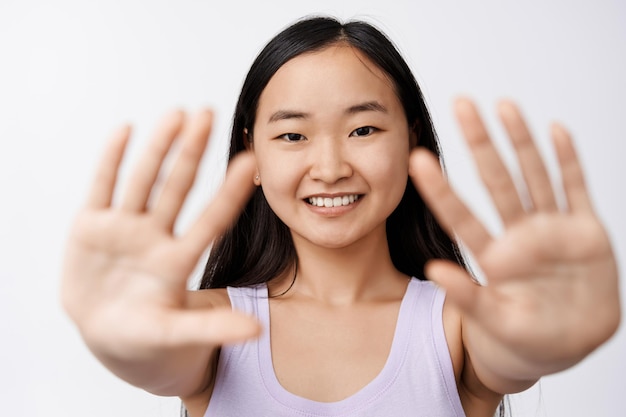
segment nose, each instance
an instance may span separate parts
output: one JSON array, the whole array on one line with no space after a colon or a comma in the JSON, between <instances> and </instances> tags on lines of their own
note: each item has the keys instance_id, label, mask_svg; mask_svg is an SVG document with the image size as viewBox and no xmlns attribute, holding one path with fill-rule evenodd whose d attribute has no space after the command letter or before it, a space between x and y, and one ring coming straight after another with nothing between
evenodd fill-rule
<instances>
[{"instance_id":1,"label":"nose","mask_svg":"<svg viewBox=\"0 0 626 417\"><path fill-rule=\"evenodd\" d=\"M314 145L314 151L311 156L312 160L310 166L309 175L312 179L322 181L329 184L336 183L342 179L350 177L353 173L352 167L350 163L347 159L346 145L341 139L333 137L327 137L325 138L319 138Z\"/></svg>"}]
</instances>

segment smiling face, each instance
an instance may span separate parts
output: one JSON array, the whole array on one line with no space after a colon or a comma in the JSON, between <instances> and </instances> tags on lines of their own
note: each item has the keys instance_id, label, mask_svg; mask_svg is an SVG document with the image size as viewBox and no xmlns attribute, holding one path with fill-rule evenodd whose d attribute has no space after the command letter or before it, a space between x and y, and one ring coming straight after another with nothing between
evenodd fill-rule
<instances>
[{"instance_id":1,"label":"smiling face","mask_svg":"<svg viewBox=\"0 0 626 417\"><path fill-rule=\"evenodd\" d=\"M263 191L272 210L290 228L296 246L305 241L322 247L334 248L345 247L366 238L385 239L385 221L401 200L406 186L410 145L410 131L404 111L391 82L380 69L355 48L339 44L319 51L300 55L284 64L270 80L260 98L253 130L253 147Z\"/></svg>"}]
</instances>

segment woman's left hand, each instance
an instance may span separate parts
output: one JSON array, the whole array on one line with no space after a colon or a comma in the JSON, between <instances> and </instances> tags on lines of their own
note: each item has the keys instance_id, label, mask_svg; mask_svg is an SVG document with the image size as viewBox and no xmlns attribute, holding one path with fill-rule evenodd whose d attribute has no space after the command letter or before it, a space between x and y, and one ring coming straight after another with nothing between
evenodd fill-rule
<instances>
[{"instance_id":1,"label":"woman's left hand","mask_svg":"<svg viewBox=\"0 0 626 417\"><path fill-rule=\"evenodd\" d=\"M457 196L443 176L437 158L422 149L411 154L410 173L417 188L442 225L452 236L456 235L472 253L486 280L486 285L478 285L466 271L451 262L440 260L430 261L425 271L428 278L445 288L448 298L461 311L463 324L463 341L479 377L481 372L492 381L504 379L533 381L543 375L568 368L579 361L613 335L620 322L620 308L616 262L607 233L594 212L585 184L582 170L568 133L558 124L553 125L551 133L559 163L567 207L560 208L545 166L517 107L509 101L498 105L499 114L516 152L527 192L527 198L522 199L509 172L492 143L474 104L466 99L459 99L455 105L456 114L477 165L481 177L490 194L502 220L504 230L501 236L493 237Z\"/></svg>"}]
</instances>

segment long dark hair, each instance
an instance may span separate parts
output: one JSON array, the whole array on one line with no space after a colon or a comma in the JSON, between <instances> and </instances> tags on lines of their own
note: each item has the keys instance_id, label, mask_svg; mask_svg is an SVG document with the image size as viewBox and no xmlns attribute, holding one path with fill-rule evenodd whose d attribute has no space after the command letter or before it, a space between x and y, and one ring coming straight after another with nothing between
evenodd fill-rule
<instances>
[{"instance_id":1,"label":"long dark hair","mask_svg":"<svg viewBox=\"0 0 626 417\"><path fill-rule=\"evenodd\" d=\"M279 33L267 44L254 61L243 84L234 115L230 141L229 160L246 149L246 139L252 136L259 99L269 81L279 68L294 57L339 43L347 44L361 52L387 74L403 107L407 121L418 139L418 144L434 153L443 162L438 139L422 94L415 77L391 40L373 25L362 21L341 22L331 17L310 17L296 22ZM288 227L277 217L268 204L261 188L257 188L238 220L212 247L200 285L201 289L253 285L266 282L297 265L297 256ZM468 268L457 243L443 231L407 176L406 190L398 206L387 220L386 229L391 259L398 270L408 275L423 279L423 267L428 260L436 258L449 260ZM505 416L506 400L498 406L497 415Z\"/></svg>"},{"instance_id":2,"label":"long dark hair","mask_svg":"<svg viewBox=\"0 0 626 417\"><path fill-rule=\"evenodd\" d=\"M330 17L310 17L296 22L275 36L264 48L253 63L244 82L236 107L232 127L229 159L245 150L247 137L252 136L259 99L263 90L277 70L291 59L304 53L320 50L334 44L343 43L359 50L388 75L404 109L407 121L418 138L419 146L426 148L441 158L437 137L420 89L410 69L392 42L379 30L367 22L353 21L344 24ZM247 286L266 282L294 267L297 256L288 227L276 215L269 206L261 188L257 188L235 225L220 238L212 247L199 288L222 288L228 286ZM465 267L464 260L457 244L445 233L419 195L407 175L407 184L402 200L388 219L386 226L389 249L394 266L403 273L423 279L423 268L426 261L433 258L449 259Z\"/></svg>"}]
</instances>

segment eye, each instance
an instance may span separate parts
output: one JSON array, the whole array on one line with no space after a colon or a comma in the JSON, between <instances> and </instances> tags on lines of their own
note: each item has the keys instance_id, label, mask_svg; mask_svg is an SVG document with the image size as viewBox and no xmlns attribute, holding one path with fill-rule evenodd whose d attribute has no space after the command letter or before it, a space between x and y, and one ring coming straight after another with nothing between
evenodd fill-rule
<instances>
[{"instance_id":1,"label":"eye","mask_svg":"<svg viewBox=\"0 0 626 417\"><path fill-rule=\"evenodd\" d=\"M364 126L356 129L350 133L350 136L363 137L369 136L370 135L376 132L378 129L374 127L370 126Z\"/></svg>"},{"instance_id":2,"label":"eye","mask_svg":"<svg viewBox=\"0 0 626 417\"><path fill-rule=\"evenodd\" d=\"M287 133L276 137L279 139L283 139L288 142L297 142L302 141L306 139L303 135L296 133Z\"/></svg>"}]
</instances>

